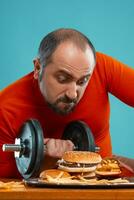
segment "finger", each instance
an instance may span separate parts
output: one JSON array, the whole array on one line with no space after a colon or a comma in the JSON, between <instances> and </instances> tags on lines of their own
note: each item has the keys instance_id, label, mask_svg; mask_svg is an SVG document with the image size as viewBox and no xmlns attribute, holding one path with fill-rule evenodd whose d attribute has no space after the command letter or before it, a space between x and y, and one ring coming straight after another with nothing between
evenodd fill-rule
<instances>
[{"instance_id":1,"label":"finger","mask_svg":"<svg viewBox=\"0 0 134 200\"><path fill-rule=\"evenodd\" d=\"M72 151L74 148L74 143L70 140L66 140L67 143L66 144L67 151Z\"/></svg>"},{"instance_id":2,"label":"finger","mask_svg":"<svg viewBox=\"0 0 134 200\"><path fill-rule=\"evenodd\" d=\"M45 138L44 140L44 144L45 144L51 139L49 138Z\"/></svg>"},{"instance_id":3,"label":"finger","mask_svg":"<svg viewBox=\"0 0 134 200\"><path fill-rule=\"evenodd\" d=\"M55 153L56 149L55 139L51 138L52 139L47 140L46 145L46 152L45 153L50 156L53 157L55 157Z\"/></svg>"}]
</instances>

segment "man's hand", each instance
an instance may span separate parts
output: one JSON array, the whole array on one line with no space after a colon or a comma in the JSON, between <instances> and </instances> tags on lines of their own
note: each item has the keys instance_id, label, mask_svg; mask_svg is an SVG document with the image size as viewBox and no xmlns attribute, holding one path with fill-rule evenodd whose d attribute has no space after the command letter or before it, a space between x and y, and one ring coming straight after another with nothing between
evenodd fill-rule
<instances>
[{"instance_id":1,"label":"man's hand","mask_svg":"<svg viewBox=\"0 0 134 200\"><path fill-rule=\"evenodd\" d=\"M46 138L45 140L44 138L44 143L46 146L46 155L57 158L61 158L65 151L69 151L73 150L74 146L75 145L71 142L73 141L67 140L66 140Z\"/></svg>"},{"instance_id":2,"label":"man's hand","mask_svg":"<svg viewBox=\"0 0 134 200\"><path fill-rule=\"evenodd\" d=\"M113 158L117 159L120 163L120 164L133 173L134 173L134 159L122 156L117 155L113 155Z\"/></svg>"}]
</instances>

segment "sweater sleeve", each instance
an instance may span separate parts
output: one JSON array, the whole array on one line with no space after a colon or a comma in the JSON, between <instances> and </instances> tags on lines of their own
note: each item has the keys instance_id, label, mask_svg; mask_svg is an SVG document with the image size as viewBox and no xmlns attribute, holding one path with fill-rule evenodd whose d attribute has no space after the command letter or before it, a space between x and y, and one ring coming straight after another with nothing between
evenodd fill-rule
<instances>
[{"instance_id":1,"label":"sweater sleeve","mask_svg":"<svg viewBox=\"0 0 134 200\"><path fill-rule=\"evenodd\" d=\"M116 60L109 56L102 54L100 54L99 57L100 61L104 68L104 75L103 79L105 82L106 90L128 105L134 107L134 69Z\"/></svg>"},{"instance_id":2,"label":"sweater sleeve","mask_svg":"<svg viewBox=\"0 0 134 200\"><path fill-rule=\"evenodd\" d=\"M12 152L3 152L2 148L3 144L9 143L14 143L14 132L11 125L12 123L11 114L6 111L2 109L0 109L0 177L9 178L20 178L19 172L18 172L15 161L14 156Z\"/></svg>"}]
</instances>

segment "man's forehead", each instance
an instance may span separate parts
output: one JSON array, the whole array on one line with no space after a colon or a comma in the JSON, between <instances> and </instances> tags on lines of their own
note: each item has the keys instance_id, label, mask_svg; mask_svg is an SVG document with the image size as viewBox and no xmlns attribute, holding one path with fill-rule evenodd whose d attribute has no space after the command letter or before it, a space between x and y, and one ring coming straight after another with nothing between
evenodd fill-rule
<instances>
[{"instance_id":1,"label":"man's forehead","mask_svg":"<svg viewBox=\"0 0 134 200\"><path fill-rule=\"evenodd\" d=\"M92 70L89 66L83 66L80 68L77 66L76 66L62 62L52 62L54 65L55 70L57 71L64 72L69 74L70 73L71 75L71 72L81 73L80 74L82 73L85 74L89 74L93 71Z\"/></svg>"},{"instance_id":2,"label":"man's forehead","mask_svg":"<svg viewBox=\"0 0 134 200\"><path fill-rule=\"evenodd\" d=\"M64 43L60 45L59 45L53 55L51 61L54 63L58 64L57 67L63 66L67 71L67 69L79 71L84 72L84 71L88 73L91 71L92 71L93 65L94 67L95 61L94 56L92 50L88 47L83 51L75 45L71 43Z\"/></svg>"},{"instance_id":3,"label":"man's forehead","mask_svg":"<svg viewBox=\"0 0 134 200\"><path fill-rule=\"evenodd\" d=\"M87 44L85 44L85 48L82 48L74 43L75 42L69 41L65 41L61 43L57 46L57 47L52 55L52 57L58 56L57 55L59 52L63 54L67 52L71 55L73 54L75 50L76 50L82 53L86 53L86 54L90 52L90 50L92 54L93 53L89 45Z\"/></svg>"}]
</instances>

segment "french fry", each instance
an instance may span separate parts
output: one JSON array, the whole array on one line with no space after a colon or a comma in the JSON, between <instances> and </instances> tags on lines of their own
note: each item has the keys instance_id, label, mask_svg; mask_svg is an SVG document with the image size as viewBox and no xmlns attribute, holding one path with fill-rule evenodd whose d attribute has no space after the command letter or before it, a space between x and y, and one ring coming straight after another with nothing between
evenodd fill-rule
<instances>
[{"instance_id":1,"label":"french fry","mask_svg":"<svg viewBox=\"0 0 134 200\"><path fill-rule=\"evenodd\" d=\"M10 189L23 188L24 186L25 185L21 182L18 182L14 181L6 182L0 181L0 189Z\"/></svg>"},{"instance_id":2,"label":"french fry","mask_svg":"<svg viewBox=\"0 0 134 200\"><path fill-rule=\"evenodd\" d=\"M106 179L102 179L98 180L97 178L91 179L87 179L80 175L76 177L72 176L65 178L60 178L62 175L55 178L51 178L53 177L47 175L47 182L51 183L60 184L80 184L84 185L82 184L90 185L105 184L123 183L128 183L129 181L125 179L121 178L118 178L110 180Z\"/></svg>"}]
</instances>

